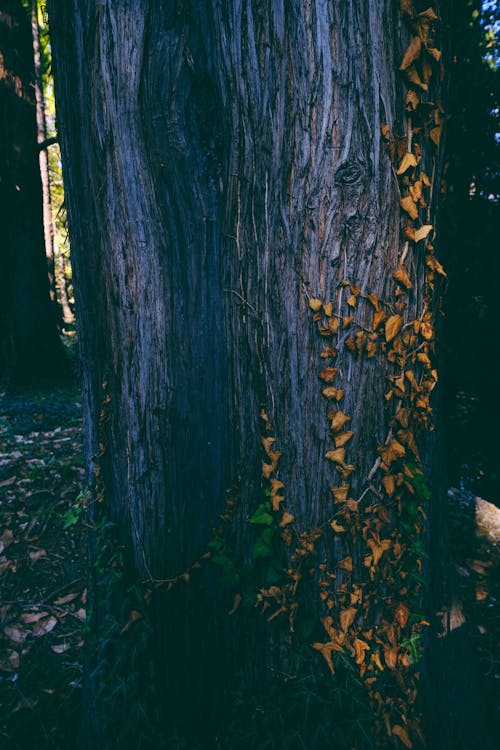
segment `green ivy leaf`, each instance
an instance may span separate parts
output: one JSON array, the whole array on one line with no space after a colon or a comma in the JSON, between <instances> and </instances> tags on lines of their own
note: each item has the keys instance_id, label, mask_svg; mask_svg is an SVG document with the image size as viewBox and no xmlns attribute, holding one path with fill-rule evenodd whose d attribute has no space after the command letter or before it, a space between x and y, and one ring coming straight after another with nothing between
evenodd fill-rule
<instances>
[{"instance_id":1,"label":"green ivy leaf","mask_svg":"<svg viewBox=\"0 0 500 750\"><path fill-rule=\"evenodd\" d=\"M270 512L271 506L269 502L266 502L259 505L257 509L254 513L249 520L249 522L256 525L260 525L271 526L273 522L273 517Z\"/></svg>"}]
</instances>

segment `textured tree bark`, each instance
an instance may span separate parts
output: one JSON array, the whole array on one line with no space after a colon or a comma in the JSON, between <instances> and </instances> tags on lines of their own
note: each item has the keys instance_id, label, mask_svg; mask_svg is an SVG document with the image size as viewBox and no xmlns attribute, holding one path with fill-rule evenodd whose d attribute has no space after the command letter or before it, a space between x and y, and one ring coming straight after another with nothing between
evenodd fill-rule
<instances>
[{"instance_id":1,"label":"textured tree bark","mask_svg":"<svg viewBox=\"0 0 500 750\"><path fill-rule=\"evenodd\" d=\"M259 501L262 427L258 414L265 406L281 456L277 476L284 482L287 506L301 531L322 525L331 517L330 485L339 479L333 464L324 459L329 446L325 401L319 376L321 344L307 303L311 297L334 301L336 311L347 316L349 290L339 284L345 279L384 300L394 295L393 275L402 246L398 185L380 135L380 122L390 123L395 132L404 132L404 87L395 72L408 38L394 0L360 3L257 1L143 3L54 0L49 4L59 127L71 236L80 341L84 365L86 453L91 477L93 456L98 453L103 380L110 398L102 469L106 503L142 578L173 578L203 554L223 507L226 489L237 484L239 498L232 530L237 559L248 562L252 531L247 522ZM207 572L198 594L173 592L155 623L166 642L160 668L171 704L188 700L207 716L211 698L235 666L257 676L278 656L269 657L258 633L228 624L217 585ZM389 426L384 396L391 367L379 359L354 358L341 346L336 361L353 436L347 452L357 470L350 479L353 497L361 497ZM424 290L424 260L416 254L406 320L420 315ZM373 310L364 300L358 307L357 320L370 329ZM238 629L246 635L247 654L238 654Z\"/></svg>"},{"instance_id":2,"label":"textured tree bark","mask_svg":"<svg viewBox=\"0 0 500 750\"><path fill-rule=\"evenodd\" d=\"M0 20L0 243L2 258L2 273L0 285L0 376L10 376L15 381L56 374L64 365L63 349L57 333L55 312L50 302L44 246L42 211L42 195L38 162L34 86L33 52L29 17L21 2L2 3Z\"/></svg>"}]
</instances>

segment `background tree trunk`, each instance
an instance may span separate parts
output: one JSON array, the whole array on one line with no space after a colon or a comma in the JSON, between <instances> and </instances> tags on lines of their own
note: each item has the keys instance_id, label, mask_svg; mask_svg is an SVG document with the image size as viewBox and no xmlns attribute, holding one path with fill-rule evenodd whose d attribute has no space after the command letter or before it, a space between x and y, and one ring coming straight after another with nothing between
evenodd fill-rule
<instances>
[{"instance_id":1,"label":"background tree trunk","mask_svg":"<svg viewBox=\"0 0 500 750\"><path fill-rule=\"evenodd\" d=\"M234 486L238 500L230 532L236 562L250 567L255 530L247 521L261 501L261 435L273 435L282 454L276 476L285 483L286 506L301 533L326 524L332 514L330 486L342 484L342 476L324 456L331 444L320 372L322 342L312 321L309 299L333 300L335 312L348 317L349 282L366 294L393 299L396 285L393 276L402 247L398 184L379 131L382 121L404 134L404 85L395 72L409 38L401 22L399 3L388 0L367 3L291 2L154 3L52 0L50 7L57 105L74 266L76 303L85 382L86 452L90 477L98 453L98 484L139 576L145 579L175 579L203 554L222 513L227 489ZM232 603L209 568L200 574L199 585L175 588L152 612L158 670L171 714L197 714L204 723L242 673L247 684L266 680L272 669L290 669L280 638L268 640L264 625L245 625L245 615L225 616ZM393 368L385 359L356 357L339 345L336 386L345 391L341 410L351 417L348 458L357 468L349 479L351 497L360 498L370 484L378 447L386 442L390 420L384 397ZM424 297L424 254L414 253L405 322L420 316ZM354 559L355 575L362 575L362 554L356 540L348 546L332 539L323 543L325 559L332 564L348 551ZM353 334L372 325L373 305L360 297ZM259 416L264 407L273 429L266 432Z\"/></svg>"},{"instance_id":2,"label":"background tree trunk","mask_svg":"<svg viewBox=\"0 0 500 750\"><path fill-rule=\"evenodd\" d=\"M42 212L42 195L38 162L34 85L33 50L29 17L21 2L2 2L0 22L0 244L2 255L2 274L0 286L0 374L17 380L57 374L64 368L63 348L57 332L55 311L50 302L46 258L45 260Z\"/></svg>"}]
</instances>

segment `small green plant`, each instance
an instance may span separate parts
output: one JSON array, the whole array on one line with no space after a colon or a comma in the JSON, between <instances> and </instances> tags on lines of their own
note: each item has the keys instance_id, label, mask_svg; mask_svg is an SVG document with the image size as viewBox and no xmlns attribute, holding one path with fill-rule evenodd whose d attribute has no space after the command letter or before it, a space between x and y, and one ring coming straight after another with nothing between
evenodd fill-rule
<instances>
[{"instance_id":1,"label":"small green plant","mask_svg":"<svg viewBox=\"0 0 500 750\"><path fill-rule=\"evenodd\" d=\"M90 494L88 488L79 493L75 501L64 515L63 526L65 530L78 524L83 517L88 506Z\"/></svg>"}]
</instances>

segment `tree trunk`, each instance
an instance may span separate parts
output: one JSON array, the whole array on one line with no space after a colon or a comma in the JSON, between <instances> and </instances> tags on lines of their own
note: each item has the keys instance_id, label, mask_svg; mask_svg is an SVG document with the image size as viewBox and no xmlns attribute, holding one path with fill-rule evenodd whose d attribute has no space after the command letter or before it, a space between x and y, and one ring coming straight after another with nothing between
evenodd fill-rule
<instances>
[{"instance_id":1,"label":"tree trunk","mask_svg":"<svg viewBox=\"0 0 500 750\"><path fill-rule=\"evenodd\" d=\"M65 360L57 331L55 312L50 302L44 246L42 208L42 195L38 162L34 85L33 52L29 17L20 2L3 2L0 23L0 231L2 254L2 278L0 292L0 376L10 376L13 380L32 379L60 372Z\"/></svg>"},{"instance_id":2,"label":"tree trunk","mask_svg":"<svg viewBox=\"0 0 500 750\"><path fill-rule=\"evenodd\" d=\"M425 156L432 170L434 146L421 135L420 152L405 116L405 82L395 73L414 29L426 24L420 15L406 26L394 0L360 3L306 2L130 3L53 0L50 5L57 105L73 255L78 324L84 365L86 453L96 499L117 524L140 578L160 582L149 616L156 634L157 679L163 686L170 718L198 712L205 720L217 706L216 724L232 691L286 683L296 668L294 639L312 674L330 676L332 649L324 649L325 632L339 638L337 651L353 655L379 622L384 632L412 633L397 578L417 533L423 534L420 510L398 512L405 491L414 497L420 460L412 435L428 426L429 364L421 364L415 352L430 353L432 333L425 248L402 235L400 199L409 189L402 166L406 152ZM409 710L374 708L389 744L406 731L418 743L418 720ZM355 662L373 707L378 672L397 683L398 668L362 659ZM342 736L326 727L303 730L308 748ZM216 582L218 566L233 575L232 595ZM246 603L249 588L266 616L258 623ZM396 282L393 275L404 258L412 279ZM405 649L398 644L401 668L412 686ZM242 603L229 618L234 593L242 596ZM197 563L209 546L214 564ZM378 565L381 556L391 548L392 564ZM402 171L398 180L385 144ZM415 229L429 221L422 207ZM433 212L437 194L431 192L426 201ZM379 127L388 122L399 141ZM371 654L384 650L373 640Z\"/></svg>"}]
</instances>

